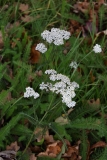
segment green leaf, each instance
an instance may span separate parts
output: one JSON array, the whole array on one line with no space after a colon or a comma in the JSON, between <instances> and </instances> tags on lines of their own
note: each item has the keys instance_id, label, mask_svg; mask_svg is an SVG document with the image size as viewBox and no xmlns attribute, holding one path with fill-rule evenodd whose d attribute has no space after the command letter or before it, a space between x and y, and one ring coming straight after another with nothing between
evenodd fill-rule
<instances>
[{"instance_id":1,"label":"green leaf","mask_svg":"<svg viewBox=\"0 0 107 160\"><path fill-rule=\"evenodd\" d=\"M1 143L7 138L7 135L8 137L10 133L12 128L14 128L18 122L21 118L20 114L18 115L13 117L5 126L1 128L0 133L0 145L1 147Z\"/></svg>"},{"instance_id":2,"label":"green leaf","mask_svg":"<svg viewBox=\"0 0 107 160\"><path fill-rule=\"evenodd\" d=\"M50 125L51 129L56 133L56 136L57 138L62 140L63 142L63 138L65 138L71 141L71 137L68 133L67 135L66 129L66 125L61 125L55 122L52 122Z\"/></svg>"},{"instance_id":3,"label":"green leaf","mask_svg":"<svg viewBox=\"0 0 107 160\"><path fill-rule=\"evenodd\" d=\"M76 119L77 120L70 122L72 123L67 124L67 126L71 128L82 129L87 129L98 130L98 135L99 133L100 137L106 136L107 132L106 126L105 126L103 121L101 119L89 117L88 118L84 118Z\"/></svg>"}]
</instances>

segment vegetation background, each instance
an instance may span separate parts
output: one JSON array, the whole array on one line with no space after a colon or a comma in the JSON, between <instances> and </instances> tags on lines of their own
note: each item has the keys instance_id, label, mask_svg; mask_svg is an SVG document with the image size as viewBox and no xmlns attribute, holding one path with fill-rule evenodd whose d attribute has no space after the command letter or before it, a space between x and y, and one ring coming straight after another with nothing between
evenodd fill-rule
<instances>
[{"instance_id":1,"label":"vegetation background","mask_svg":"<svg viewBox=\"0 0 107 160\"><path fill-rule=\"evenodd\" d=\"M5 0L0 2L0 81L0 156L1 160L10 160L14 159L23 160L47 160L51 159L72 160L107 160L107 3L103 0L91 1L51 0ZM76 102L76 106L69 109L66 105L62 103L60 95L51 92L41 91L38 86L43 82L49 82L49 77L44 73L48 69L53 69L62 74L68 76L72 83L74 81L79 84L79 89L76 90L76 96L74 99ZM51 30L52 27L63 29L69 31L71 34L70 39L64 42L64 45L57 46L47 43L42 39L41 34L44 30ZM32 97L28 98L24 98L24 92L28 86L32 87L35 91L39 93L40 97L36 99ZM46 53L43 54L34 49L38 43L45 43L48 49ZM93 48L98 43L102 49L102 53L94 53ZM78 65L77 68L70 68L70 63L75 61Z\"/></svg>"}]
</instances>

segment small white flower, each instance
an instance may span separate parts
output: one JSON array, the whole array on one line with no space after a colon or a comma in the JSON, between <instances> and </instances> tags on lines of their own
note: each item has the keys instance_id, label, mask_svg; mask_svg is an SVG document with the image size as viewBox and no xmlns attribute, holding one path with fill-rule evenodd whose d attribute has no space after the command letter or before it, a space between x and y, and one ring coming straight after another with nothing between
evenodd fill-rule
<instances>
[{"instance_id":1,"label":"small white flower","mask_svg":"<svg viewBox=\"0 0 107 160\"><path fill-rule=\"evenodd\" d=\"M46 46L42 43L41 43L37 44L37 45L35 49L36 50L40 51L41 53L45 53L47 50Z\"/></svg>"},{"instance_id":2,"label":"small white flower","mask_svg":"<svg viewBox=\"0 0 107 160\"><path fill-rule=\"evenodd\" d=\"M55 74L51 74L53 75L49 75L51 76L49 77L51 81L53 81L57 80L57 75Z\"/></svg>"},{"instance_id":3,"label":"small white flower","mask_svg":"<svg viewBox=\"0 0 107 160\"><path fill-rule=\"evenodd\" d=\"M73 61L72 61L69 66L72 68L77 69L78 66L77 62Z\"/></svg>"},{"instance_id":4,"label":"small white flower","mask_svg":"<svg viewBox=\"0 0 107 160\"><path fill-rule=\"evenodd\" d=\"M36 91L33 96L34 96L34 100L35 99L39 97L39 95Z\"/></svg>"},{"instance_id":5,"label":"small white flower","mask_svg":"<svg viewBox=\"0 0 107 160\"><path fill-rule=\"evenodd\" d=\"M97 44L93 47L93 51L96 53L101 53L102 52L102 48L101 47L99 44Z\"/></svg>"},{"instance_id":6,"label":"small white flower","mask_svg":"<svg viewBox=\"0 0 107 160\"><path fill-rule=\"evenodd\" d=\"M56 74L57 72L53 69L48 69L50 70L46 70L45 73L46 74Z\"/></svg>"},{"instance_id":7,"label":"small white flower","mask_svg":"<svg viewBox=\"0 0 107 160\"><path fill-rule=\"evenodd\" d=\"M36 92L35 92L33 88L29 87L27 87L26 90L26 92L24 92L24 98L32 97L33 95L34 99L35 99L39 97L39 94Z\"/></svg>"},{"instance_id":8,"label":"small white flower","mask_svg":"<svg viewBox=\"0 0 107 160\"><path fill-rule=\"evenodd\" d=\"M48 30L46 30L41 33L41 37L45 40L46 40L50 33Z\"/></svg>"},{"instance_id":9,"label":"small white flower","mask_svg":"<svg viewBox=\"0 0 107 160\"><path fill-rule=\"evenodd\" d=\"M79 88L79 84L74 81L71 83L71 87L72 86L75 88L73 89L78 88Z\"/></svg>"},{"instance_id":10,"label":"small white flower","mask_svg":"<svg viewBox=\"0 0 107 160\"><path fill-rule=\"evenodd\" d=\"M63 38L63 39L68 40L69 39L71 34L70 33L70 32L63 30L60 31L60 32Z\"/></svg>"},{"instance_id":11,"label":"small white flower","mask_svg":"<svg viewBox=\"0 0 107 160\"><path fill-rule=\"evenodd\" d=\"M54 42L53 43L57 46L65 44L64 43L63 39L61 38L57 38L59 39L54 40Z\"/></svg>"},{"instance_id":12,"label":"small white flower","mask_svg":"<svg viewBox=\"0 0 107 160\"><path fill-rule=\"evenodd\" d=\"M71 103L67 103L67 106L70 108L75 106L76 104L76 102L74 101L69 102Z\"/></svg>"}]
</instances>

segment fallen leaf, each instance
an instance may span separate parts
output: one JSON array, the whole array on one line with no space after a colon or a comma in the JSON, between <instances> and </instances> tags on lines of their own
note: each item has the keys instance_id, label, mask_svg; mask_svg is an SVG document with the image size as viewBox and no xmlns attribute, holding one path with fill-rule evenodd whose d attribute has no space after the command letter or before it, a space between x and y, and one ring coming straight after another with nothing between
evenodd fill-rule
<instances>
[{"instance_id":1,"label":"fallen leaf","mask_svg":"<svg viewBox=\"0 0 107 160\"><path fill-rule=\"evenodd\" d=\"M2 151L0 153L0 157L3 158L3 160L5 159L8 160L9 159L9 160L15 159L16 156L16 152L15 151L7 150L6 151ZM1 159L2 160L2 159Z\"/></svg>"},{"instance_id":2,"label":"fallen leaf","mask_svg":"<svg viewBox=\"0 0 107 160\"><path fill-rule=\"evenodd\" d=\"M47 130L44 136L44 139L47 145L48 144L55 142L54 137L53 139L53 135L49 135L49 131Z\"/></svg>"},{"instance_id":3,"label":"fallen leaf","mask_svg":"<svg viewBox=\"0 0 107 160\"><path fill-rule=\"evenodd\" d=\"M29 5L27 4L23 4L22 2L19 6L19 10L21 10L23 12L27 11L29 9Z\"/></svg>"},{"instance_id":4,"label":"fallen leaf","mask_svg":"<svg viewBox=\"0 0 107 160\"><path fill-rule=\"evenodd\" d=\"M46 150L46 151L48 154L49 155L54 154L56 157L61 151L61 149L58 144L59 141L57 141L49 145L48 146Z\"/></svg>"},{"instance_id":5,"label":"fallen leaf","mask_svg":"<svg viewBox=\"0 0 107 160\"><path fill-rule=\"evenodd\" d=\"M96 143L97 144L92 145L91 150L95 148L102 147L106 147L107 145L107 143L103 142L104 141L100 141Z\"/></svg>"},{"instance_id":6,"label":"fallen leaf","mask_svg":"<svg viewBox=\"0 0 107 160\"><path fill-rule=\"evenodd\" d=\"M17 143L16 141L7 146L6 147L7 150L12 150L17 152L20 148Z\"/></svg>"},{"instance_id":7,"label":"fallen leaf","mask_svg":"<svg viewBox=\"0 0 107 160\"><path fill-rule=\"evenodd\" d=\"M100 105L100 99L98 98L97 100L93 99L91 99L87 101L90 106L94 106L99 107Z\"/></svg>"},{"instance_id":8,"label":"fallen leaf","mask_svg":"<svg viewBox=\"0 0 107 160\"><path fill-rule=\"evenodd\" d=\"M34 44L31 48L31 52L30 55L31 55L30 62L33 64L41 62L40 61L41 55L39 51L35 50L35 48L37 44Z\"/></svg>"},{"instance_id":9,"label":"fallen leaf","mask_svg":"<svg viewBox=\"0 0 107 160\"><path fill-rule=\"evenodd\" d=\"M30 156L30 160L37 160L37 157L35 157L35 154L33 154Z\"/></svg>"},{"instance_id":10,"label":"fallen leaf","mask_svg":"<svg viewBox=\"0 0 107 160\"><path fill-rule=\"evenodd\" d=\"M98 0L99 5L100 4L104 4L105 2L105 0Z\"/></svg>"}]
</instances>

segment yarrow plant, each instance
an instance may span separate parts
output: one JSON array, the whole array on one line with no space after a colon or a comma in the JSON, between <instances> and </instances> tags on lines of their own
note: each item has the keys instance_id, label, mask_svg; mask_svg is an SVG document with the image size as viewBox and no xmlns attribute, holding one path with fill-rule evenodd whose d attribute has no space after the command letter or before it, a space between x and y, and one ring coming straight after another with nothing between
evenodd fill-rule
<instances>
[{"instance_id":1,"label":"yarrow plant","mask_svg":"<svg viewBox=\"0 0 107 160\"><path fill-rule=\"evenodd\" d=\"M96 53L101 53L102 52L102 48L101 47L99 44L97 44L93 47L93 51Z\"/></svg>"},{"instance_id":2,"label":"yarrow plant","mask_svg":"<svg viewBox=\"0 0 107 160\"><path fill-rule=\"evenodd\" d=\"M47 82L47 83L42 82L40 85L40 89L42 90L51 91L57 94L60 94L62 99L62 103L64 103L70 108L75 106L76 104L76 102L71 100L73 99L71 98L74 98L76 96L75 91L76 88L79 88L79 85L75 82L70 82L70 79L66 76L62 74L58 74L55 70L51 69L50 70L46 70L45 73L46 74L50 75L49 76L49 78L52 82L56 82L54 84L52 83Z\"/></svg>"},{"instance_id":3,"label":"yarrow plant","mask_svg":"<svg viewBox=\"0 0 107 160\"><path fill-rule=\"evenodd\" d=\"M70 79L66 76L60 73L59 75L54 69L50 69L45 71L45 74L49 75L49 79L53 82L52 83L48 82L46 83L42 82L40 85L40 89L42 90L49 91L53 92L57 94L60 94L62 99L62 103L64 103L70 108L75 106L76 104L76 102L71 100L76 96L75 91L76 88L79 88L79 85L75 82L70 82ZM68 40L70 37L70 32L56 28L52 28L51 31L46 30L41 33L42 38L48 42L50 44L52 43L58 46L64 44L64 40ZM43 43L39 43L36 47L35 49L43 53L47 51L47 49ZM29 88L27 88L25 94L24 92L24 96L25 98L33 96L34 91L33 90L32 92L30 88L30 93L29 92ZM75 68L76 69L78 65L77 64L76 62L72 62L70 65L71 68Z\"/></svg>"},{"instance_id":4,"label":"yarrow plant","mask_svg":"<svg viewBox=\"0 0 107 160\"><path fill-rule=\"evenodd\" d=\"M52 82L51 84L50 82L44 83L43 81L40 85L40 89L42 90L49 91L53 92L57 94L60 94L62 99L62 103L64 103L70 108L75 106L76 104L76 102L71 100L73 99L71 98L74 98L76 96L75 91L76 88L79 88L79 85L75 82L70 82L70 79L66 76L60 73L59 75L54 69L49 69L51 70L47 70L46 69L45 74L49 75L49 78ZM24 98L32 97L33 95L34 99L35 99L39 97L39 94L32 89L34 88L28 87L27 86L26 91L24 94ZM56 83L53 84L53 83L54 82Z\"/></svg>"}]
</instances>

